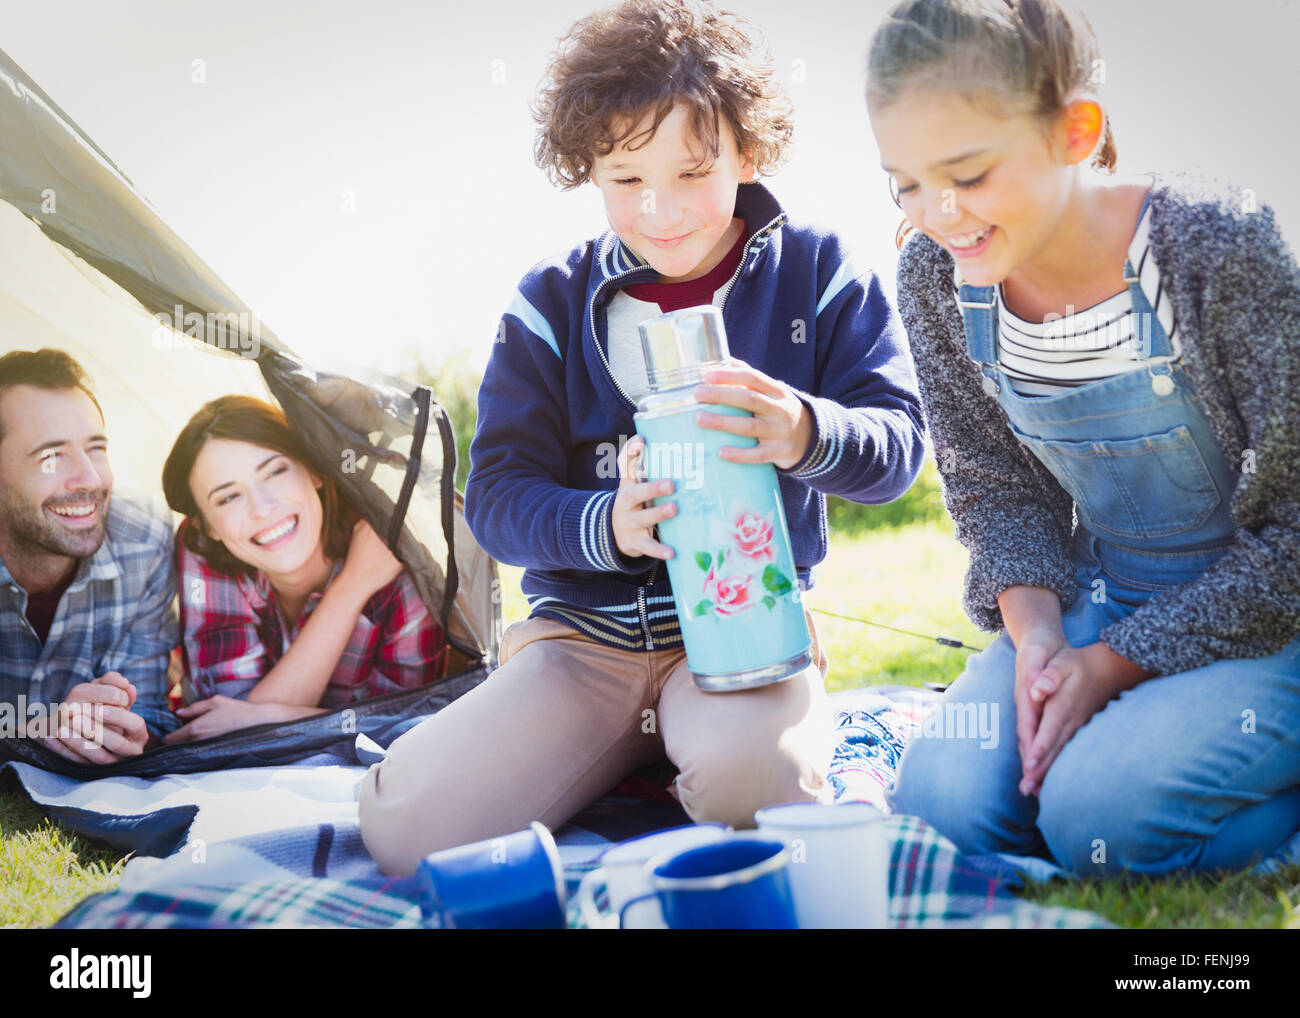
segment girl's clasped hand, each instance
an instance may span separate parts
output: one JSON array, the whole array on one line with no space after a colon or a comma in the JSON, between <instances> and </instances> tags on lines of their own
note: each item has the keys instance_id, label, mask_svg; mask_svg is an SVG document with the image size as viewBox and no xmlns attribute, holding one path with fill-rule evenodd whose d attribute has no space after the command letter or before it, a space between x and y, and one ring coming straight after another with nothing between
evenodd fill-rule
<instances>
[{"instance_id":1,"label":"girl's clasped hand","mask_svg":"<svg viewBox=\"0 0 1300 1018\"><path fill-rule=\"evenodd\" d=\"M1017 735L1023 769L1019 790L1023 795L1036 795L1053 761L1072 736L1122 690L1130 687L1135 679L1147 674L1115 654L1103 643L1097 642L1078 648L1071 646L1060 631L1037 630L1022 637L1016 656L1016 677Z\"/></svg>"}]
</instances>

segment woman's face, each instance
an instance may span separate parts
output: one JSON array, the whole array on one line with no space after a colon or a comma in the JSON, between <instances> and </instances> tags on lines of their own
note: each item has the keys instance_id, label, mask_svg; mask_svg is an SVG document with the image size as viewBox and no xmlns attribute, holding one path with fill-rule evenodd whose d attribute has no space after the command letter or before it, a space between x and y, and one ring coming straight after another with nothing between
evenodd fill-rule
<instances>
[{"instance_id":1,"label":"woman's face","mask_svg":"<svg viewBox=\"0 0 1300 1018\"><path fill-rule=\"evenodd\" d=\"M958 93L914 88L904 90L888 107L871 109L871 122L885 170L894 178L904 213L914 228L926 234L952 254L966 283L983 286L999 283L1042 249L1067 205L1073 184L1072 167L1062 134L1045 135L1039 123L1028 115L1005 119L982 112Z\"/></svg>"},{"instance_id":2,"label":"woman's face","mask_svg":"<svg viewBox=\"0 0 1300 1018\"><path fill-rule=\"evenodd\" d=\"M203 518L205 533L210 539L221 541L233 556L271 576L290 574L314 560L321 545L323 510L317 491L323 482L299 462L277 451L246 442L212 438L203 445L190 472L189 485Z\"/></svg>"}]
</instances>

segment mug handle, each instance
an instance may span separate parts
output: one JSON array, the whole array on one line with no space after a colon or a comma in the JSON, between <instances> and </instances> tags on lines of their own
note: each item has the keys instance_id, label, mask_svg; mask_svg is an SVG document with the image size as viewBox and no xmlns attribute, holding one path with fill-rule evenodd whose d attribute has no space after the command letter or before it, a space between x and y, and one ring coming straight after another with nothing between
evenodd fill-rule
<instances>
[{"instance_id":1,"label":"mug handle","mask_svg":"<svg viewBox=\"0 0 1300 1018\"><path fill-rule=\"evenodd\" d=\"M603 916L596 905L595 896L597 886L607 886L603 867L597 867L583 876L575 896L587 929L617 929L621 924L621 916Z\"/></svg>"},{"instance_id":2,"label":"mug handle","mask_svg":"<svg viewBox=\"0 0 1300 1018\"><path fill-rule=\"evenodd\" d=\"M653 900L658 900L658 895L654 892L650 892L629 899L618 912L618 924L616 928L623 928L624 923L627 910L634 905L644 901Z\"/></svg>"}]
</instances>

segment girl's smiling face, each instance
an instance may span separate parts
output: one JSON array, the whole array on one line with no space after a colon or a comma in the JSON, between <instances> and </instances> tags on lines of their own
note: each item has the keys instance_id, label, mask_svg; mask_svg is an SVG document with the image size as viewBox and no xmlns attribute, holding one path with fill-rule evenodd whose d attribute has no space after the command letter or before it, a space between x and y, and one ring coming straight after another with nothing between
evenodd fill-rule
<instances>
[{"instance_id":1,"label":"girl's smiling face","mask_svg":"<svg viewBox=\"0 0 1300 1018\"><path fill-rule=\"evenodd\" d=\"M321 546L323 510L317 491L323 482L300 463L280 452L247 442L214 438L205 442L194 462L189 479L190 489L201 512L206 536L222 542L233 556L274 578L292 574L317 560Z\"/></svg>"},{"instance_id":2,"label":"girl's smiling face","mask_svg":"<svg viewBox=\"0 0 1300 1018\"><path fill-rule=\"evenodd\" d=\"M964 280L980 287L998 283L1042 250L1069 202L1074 183L1074 164L1087 156L1062 128L1048 133L1029 115L1001 119L984 112L956 92L916 88L906 89L886 107L871 109L871 121L884 168L895 182L903 211L912 226L937 242L956 259Z\"/></svg>"}]
</instances>

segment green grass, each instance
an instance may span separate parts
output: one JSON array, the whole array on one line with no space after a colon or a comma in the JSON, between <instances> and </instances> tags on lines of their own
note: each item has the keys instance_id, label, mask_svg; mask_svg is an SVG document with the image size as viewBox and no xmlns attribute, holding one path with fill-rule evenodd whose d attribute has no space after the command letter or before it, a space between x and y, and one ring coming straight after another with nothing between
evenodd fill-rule
<instances>
[{"instance_id":1,"label":"green grass","mask_svg":"<svg viewBox=\"0 0 1300 1018\"><path fill-rule=\"evenodd\" d=\"M932 494L923 493L914 502L913 523L899 527L887 516L871 510L851 516L833 538L829 556L817 572L817 585L806 595L831 664L827 688L837 690L883 684L919 685L927 681L950 682L961 670L968 653L895 632L819 614L817 609L926 634L949 636L982 648L991 638L966 621L960 606L961 585L967 559L946 518L931 518ZM1245 873L1164 878L1128 883L1117 881L1056 881L1027 888L1027 900L1093 911L1122 926L1140 928L1300 928L1300 866L1266 879ZM113 887L119 878L123 860L109 847L67 834L49 823L21 796L0 791L0 926L47 926L86 895ZM520 568L501 567L505 624L527 617L527 606L519 587Z\"/></svg>"},{"instance_id":2,"label":"green grass","mask_svg":"<svg viewBox=\"0 0 1300 1018\"><path fill-rule=\"evenodd\" d=\"M109 846L74 835L51 823L20 793L0 791L0 928L48 927L86 896L113 888L118 884L126 858Z\"/></svg>"},{"instance_id":3,"label":"green grass","mask_svg":"<svg viewBox=\"0 0 1300 1018\"><path fill-rule=\"evenodd\" d=\"M1031 883L1022 896L1033 903L1083 909L1101 915L1123 927L1137 929L1230 929L1249 928L1300 929L1300 866L1293 866L1272 877L1261 877L1245 872L1222 875L1209 874L1141 880L1128 884L1120 881L1080 880Z\"/></svg>"}]
</instances>

